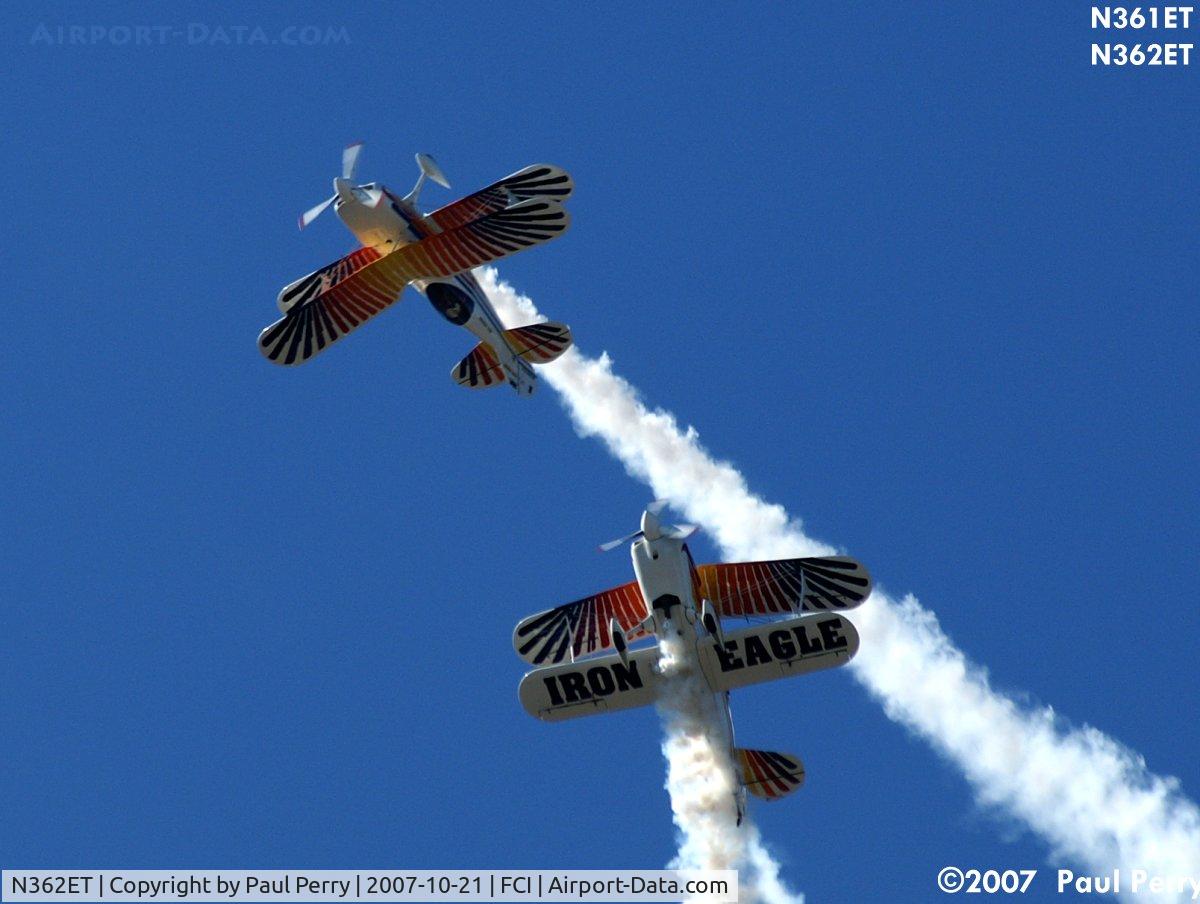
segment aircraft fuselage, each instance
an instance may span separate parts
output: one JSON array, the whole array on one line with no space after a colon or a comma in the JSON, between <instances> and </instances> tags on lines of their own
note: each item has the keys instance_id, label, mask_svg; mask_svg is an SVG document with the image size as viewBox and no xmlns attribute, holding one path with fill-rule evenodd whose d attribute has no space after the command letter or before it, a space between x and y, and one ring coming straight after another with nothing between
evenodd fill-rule
<instances>
[{"instance_id":1,"label":"aircraft fuselage","mask_svg":"<svg viewBox=\"0 0 1200 904\"><path fill-rule=\"evenodd\" d=\"M699 607L696 598L696 589L699 585L694 562L684 540L660 535L656 518L648 512L642 518L643 537L631 544L631 556L642 599L648 602L648 615L653 617L655 633L660 642L673 632L690 651L695 651L700 640L697 628ZM725 735L732 760L735 744L729 693L713 691L719 695L718 707L724 718ZM745 789L739 784L735 797L739 825L745 810ZM697 673L703 674L697 664Z\"/></svg>"}]
</instances>

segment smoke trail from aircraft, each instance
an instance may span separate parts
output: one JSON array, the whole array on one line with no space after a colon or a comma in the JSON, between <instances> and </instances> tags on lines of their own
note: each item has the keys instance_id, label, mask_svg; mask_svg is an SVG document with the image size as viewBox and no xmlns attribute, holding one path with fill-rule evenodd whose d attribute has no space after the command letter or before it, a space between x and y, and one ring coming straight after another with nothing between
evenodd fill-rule
<instances>
[{"instance_id":1,"label":"smoke trail from aircraft","mask_svg":"<svg viewBox=\"0 0 1200 904\"><path fill-rule=\"evenodd\" d=\"M940 628L936 616L910 595L896 601L877 588L868 603L853 616L864 642L850 672L881 702L887 715L927 741L965 774L981 804L1008 812L1043 838L1055 856L1068 857L1101 874L1115 867L1147 869L1151 875L1192 875L1200 861L1200 808L1181 794L1177 780L1150 772L1141 756L1093 728L1068 726L1049 708L1029 708L994 690L984 669L968 660ZM691 520L704 526L730 560L828 554L836 550L805 535L799 521L750 492L742 475L729 463L715 461L700 444L694 428L681 429L672 414L647 409L632 386L614 373L607 355L591 359L573 349L541 372L560 395L580 435L599 437L632 476L650 485L655 496L668 498ZM498 280L494 269L480 270L481 282L506 321L524 323L540 317L531 301Z\"/></svg>"},{"instance_id":2,"label":"smoke trail from aircraft","mask_svg":"<svg viewBox=\"0 0 1200 904\"><path fill-rule=\"evenodd\" d=\"M659 647L659 669L664 679L657 706L664 725L663 752L668 764L667 784L675 822L681 833L679 853L673 866L682 869L739 869L739 899L747 904L762 901L772 904L803 904L803 897L789 892L778 879L778 867L762 843L756 828L745 818L739 828L735 821L736 768L730 756L731 742L717 700L703 678L695 649L668 630Z\"/></svg>"}]
</instances>

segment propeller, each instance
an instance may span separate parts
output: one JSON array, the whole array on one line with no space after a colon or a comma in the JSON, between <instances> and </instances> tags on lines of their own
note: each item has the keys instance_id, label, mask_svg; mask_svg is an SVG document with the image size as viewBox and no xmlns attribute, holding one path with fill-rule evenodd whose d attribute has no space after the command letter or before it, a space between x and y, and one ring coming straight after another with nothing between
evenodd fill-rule
<instances>
[{"instance_id":1,"label":"propeller","mask_svg":"<svg viewBox=\"0 0 1200 904\"><path fill-rule=\"evenodd\" d=\"M650 513L656 517L659 516L669 503L668 499L657 499L648 504L645 511Z\"/></svg>"},{"instance_id":2,"label":"propeller","mask_svg":"<svg viewBox=\"0 0 1200 904\"><path fill-rule=\"evenodd\" d=\"M607 552L632 540L643 537L649 540L664 538L683 540L688 538L699 529L696 525L662 525L659 517L668 504L668 500L660 499L652 502L646 507L641 520L641 529L623 537L601 544L598 548L600 552Z\"/></svg>"},{"instance_id":3,"label":"propeller","mask_svg":"<svg viewBox=\"0 0 1200 904\"><path fill-rule=\"evenodd\" d=\"M309 224L336 200L337 193L315 206L301 215L299 219L299 229L303 230Z\"/></svg>"},{"instance_id":4,"label":"propeller","mask_svg":"<svg viewBox=\"0 0 1200 904\"><path fill-rule=\"evenodd\" d=\"M597 549L601 552L607 552L630 541L638 538L642 536L642 532L640 530L623 537L600 544Z\"/></svg>"},{"instance_id":5,"label":"propeller","mask_svg":"<svg viewBox=\"0 0 1200 904\"><path fill-rule=\"evenodd\" d=\"M360 155L363 144L362 140L349 145L343 150L342 159L342 178L348 181L353 180L357 167L358 159Z\"/></svg>"},{"instance_id":6,"label":"propeller","mask_svg":"<svg viewBox=\"0 0 1200 904\"><path fill-rule=\"evenodd\" d=\"M352 182L356 170L363 143L359 141L349 145L343 150L342 159L342 170L341 181ZM299 228L302 230L311 223L333 203L339 195L336 190L333 195L302 214L299 219Z\"/></svg>"}]
</instances>

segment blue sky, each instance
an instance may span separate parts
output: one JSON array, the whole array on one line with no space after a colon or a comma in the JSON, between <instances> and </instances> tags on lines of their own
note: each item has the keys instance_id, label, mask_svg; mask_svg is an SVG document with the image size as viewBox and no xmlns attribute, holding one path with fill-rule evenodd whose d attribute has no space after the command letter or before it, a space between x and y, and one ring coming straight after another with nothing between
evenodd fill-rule
<instances>
[{"instance_id":1,"label":"blue sky","mask_svg":"<svg viewBox=\"0 0 1200 904\"><path fill-rule=\"evenodd\" d=\"M6 5L2 16L10 74L0 98L9 189L7 353L0 362L5 398L0 718L5 726L0 862L9 867L630 867L663 865L675 851L653 712L543 726L519 710L510 629L523 615L630 579L625 555L595 556L595 543L631 529L649 494L592 442L578 440L549 388L533 399L459 390L447 373L472 344L416 295L304 369L272 368L254 347L281 285L353 249L353 239L331 215L298 235L295 216L327 195L344 143L365 139L359 175L407 191L417 150L435 154L455 188L425 192L434 207L534 161L562 164L578 182L566 238L502 264L501 273L659 404L697 427L705 444L819 536L859 556L892 593L914 592L999 687L1113 735L1198 797L1196 552L1196 72L1091 68L1086 4L764 5L695 9L432 3L351 7ZM794 799L754 811L790 882L816 900L929 900L938 867L1065 867L1017 824L978 808L960 775L890 721L848 675L832 673L743 691L734 702L739 741L801 754L809 783ZM256 25L273 37L289 26L345 27L349 46L46 46L30 42L38 25ZM1047 870L1030 900L1055 899Z\"/></svg>"}]
</instances>

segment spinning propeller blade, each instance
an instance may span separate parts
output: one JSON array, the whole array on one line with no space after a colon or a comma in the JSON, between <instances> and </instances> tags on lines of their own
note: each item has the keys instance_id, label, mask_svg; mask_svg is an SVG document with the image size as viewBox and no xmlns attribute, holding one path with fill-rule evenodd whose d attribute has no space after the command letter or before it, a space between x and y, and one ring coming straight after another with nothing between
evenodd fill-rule
<instances>
[{"instance_id":1,"label":"spinning propeller blade","mask_svg":"<svg viewBox=\"0 0 1200 904\"><path fill-rule=\"evenodd\" d=\"M689 538L700 528L696 525L670 525L664 531L664 535L676 539L683 540Z\"/></svg>"},{"instance_id":2,"label":"spinning propeller blade","mask_svg":"<svg viewBox=\"0 0 1200 904\"><path fill-rule=\"evenodd\" d=\"M640 530L631 534L599 545L598 550L601 552L607 552L643 535Z\"/></svg>"},{"instance_id":3,"label":"spinning propeller blade","mask_svg":"<svg viewBox=\"0 0 1200 904\"><path fill-rule=\"evenodd\" d=\"M697 525L660 525L658 517L669 504L667 499L658 499L647 505L642 519L642 529L620 538L601 544L598 548L600 552L607 552L627 542L643 537L653 541L661 537L680 540L685 540L699 529Z\"/></svg>"},{"instance_id":4,"label":"spinning propeller blade","mask_svg":"<svg viewBox=\"0 0 1200 904\"><path fill-rule=\"evenodd\" d=\"M302 230L326 209L337 198L336 194L329 198L302 214L299 219L299 228Z\"/></svg>"},{"instance_id":5,"label":"spinning propeller blade","mask_svg":"<svg viewBox=\"0 0 1200 904\"><path fill-rule=\"evenodd\" d=\"M357 165L358 159L364 142L359 141L349 145L343 150L342 161L342 178L349 181L353 180Z\"/></svg>"},{"instance_id":6,"label":"spinning propeller blade","mask_svg":"<svg viewBox=\"0 0 1200 904\"><path fill-rule=\"evenodd\" d=\"M361 141L350 144L344 148L342 156L342 180L352 181L356 170L359 156L363 145ZM332 203L337 199L337 193L304 213L299 219L299 228L302 230L314 220ZM369 198L363 202L369 204ZM358 191L356 186L353 191Z\"/></svg>"}]
</instances>

